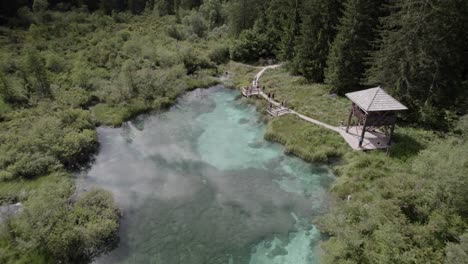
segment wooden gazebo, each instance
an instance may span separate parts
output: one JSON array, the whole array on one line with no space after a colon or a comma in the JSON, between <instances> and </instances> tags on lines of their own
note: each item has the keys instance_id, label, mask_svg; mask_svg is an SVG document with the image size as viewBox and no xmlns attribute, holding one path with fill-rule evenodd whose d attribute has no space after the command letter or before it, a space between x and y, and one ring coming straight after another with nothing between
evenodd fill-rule
<instances>
[{"instance_id":1,"label":"wooden gazebo","mask_svg":"<svg viewBox=\"0 0 468 264\"><path fill-rule=\"evenodd\" d=\"M397 112L409 109L379 87L369 89L345 94L353 102L351 107L345 133L342 134L351 146L356 149L367 149L386 148L391 145L392 138L397 118ZM357 147L355 145L357 139ZM368 133L367 138L365 133Z\"/></svg>"}]
</instances>

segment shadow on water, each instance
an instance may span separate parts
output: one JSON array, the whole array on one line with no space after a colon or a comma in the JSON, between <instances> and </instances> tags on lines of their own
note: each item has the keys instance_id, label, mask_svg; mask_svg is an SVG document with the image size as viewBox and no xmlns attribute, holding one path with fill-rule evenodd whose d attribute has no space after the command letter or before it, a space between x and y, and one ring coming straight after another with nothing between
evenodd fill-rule
<instances>
[{"instance_id":1,"label":"shadow on water","mask_svg":"<svg viewBox=\"0 0 468 264\"><path fill-rule=\"evenodd\" d=\"M318 262L313 250L321 236L310 220L326 211L327 189L333 178L327 167L308 164L296 158L284 155L281 146L267 142L262 138L266 127L258 122L259 116L252 106L245 105L241 107L235 99L237 93L218 87L205 90L197 90L182 97L177 105L167 112L140 117L118 129L102 128L98 129L101 148L94 164L77 180L79 188L84 189L99 186L112 192L124 212L120 233L121 241L119 247L108 255L100 257L95 263L137 263L194 264L205 263L260 264L273 263L309 264Z\"/></svg>"}]
</instances>

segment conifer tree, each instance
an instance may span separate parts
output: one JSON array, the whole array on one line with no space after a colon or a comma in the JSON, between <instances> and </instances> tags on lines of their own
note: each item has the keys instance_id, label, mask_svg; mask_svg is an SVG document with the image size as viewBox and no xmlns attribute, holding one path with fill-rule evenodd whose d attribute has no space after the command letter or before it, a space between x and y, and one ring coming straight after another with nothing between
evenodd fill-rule
<instances>
[{"instance_id":1,"label":"conifer tree","mask_svg":"<svg viewBox=\"0 0 468 264\"><path fill-rule=\"evenodd\" d=\"M234 0L230 1L228 9L229 24L232 35L238 36L243 30L252 28L261 12L261 7L264 2L259 0Z\"/></svg>"},{"instance_id":2,"label":"conifer tree","mask_svg":"<svg viewBox=\"0 0 468 264\"><path fill-rule=\"evenodd\" d=\"M382 1L368 0L349 0L345 2L343 15L339 23L337 35L333 42L330 52L327 59L327 68L325 72L326 82L330 84L333 91L339 94L343 94L350 91L360 89L361 80L366 69L365 61L372 47L372 42L375 38L375 34L378 24L378 20L381 11Z\"/></svg>"},{"instance_id":3,"label":"conifer tree","mask_svg":"<svg viewBox=\"0 0 468 264\"><path fill-rule=\"evenodd\" d=\"M269 26L272 35L276 36L272 39L276 42L276 53L278 58L284 61L291 60L294 55L294 44L299 33L300 17L300 9L301 9L303 0L271 0L268 10Z\"/></svg>"},{"instance_id":4,"label":"conifer tree","mask_svg":"<svg viewBox=\"0 0 468 264\"><path fill-rule=\"evenodd\" d=\"M373 52L370 62L371 66L367 73L367 82L374 85L378 84L387 87L413 111L414 117L428 126L441 126L440 121L445 119L441 108L466 111L467 103L467 94L468 52L467 48L468 38L466 32L468 24L468 2L463 0L444 1L440 0L432 1L396 0L391 7L392 13L382 20L383 27L380 33L379 50Z\"/></svg>"},{"instance_id":5,"label":"conifer tree","mask_svg":"<svg viewBox=\"0 0 468 264\"><path fill-rule=\"evenodd\" d=\"M294 73L303 75L308 80L316 82L322 82L324 78L324 72L327 56L329 52L329 47L335 35L335 28L339 16L341 1L337 0L307 0L302 13L302 21L300 29L301 36L297 42L295 49L295 56L292 64Z\"/></svg>"}]
</instances>

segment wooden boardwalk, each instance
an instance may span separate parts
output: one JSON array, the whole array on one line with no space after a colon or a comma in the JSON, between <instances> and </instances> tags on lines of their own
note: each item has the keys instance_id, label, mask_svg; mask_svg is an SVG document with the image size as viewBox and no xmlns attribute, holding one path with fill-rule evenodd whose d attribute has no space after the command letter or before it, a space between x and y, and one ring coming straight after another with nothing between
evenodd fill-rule
<instances>
[{"instance_id":1,"label":"wooden boardwalk","mask_svg":"<svg viewBox=\"0 0 468 264\"><path fill-rule=\"evenodd\" d=\"M242 95L246 97L249 97L253 95L257 95L261 94L261 90L257 88L251 88L245 87L241 89Z\"/></svg>"},{"instance_id":2,"label":"wooden boardwalk","mask_svg":"<svg viewBox=\"0 0 468 264\"><path fill-rule=\"evenodd\" d=\"M375 132L367 132L361 147L359 147L359 140L362 130L358 127L351 127L347 133L344 127L335 127L309 117L283 106L278 102L268 97L258 86L258 82L259 80L266 70L278 68L281 64L269 66L263 68L256 75L252 83L253 90L252 88L249 92L246 88L242 88L242 94L248 97L252 95L260 95L270 103L273 107L267 109L268 113L273 116L280 116L286 114L293 114L306 121L322 127L329 130L339 133L354 150L362 150L383 149L389 147L387 144L388 140L383 133Z\"/></svg>"},{"instance_id":3,"label":"wooden boardwalk","mask_svg":"<svg viewBox=\"0 0 468 264\"><path fill-rule=\"evenodd\" d=\"M276 117L291 113L292 113L291 110L285 107L279 106L275 106L271 107L268 107L267 110L268 113L273 116L277 116Z\"/></svg>"}]
</instances>

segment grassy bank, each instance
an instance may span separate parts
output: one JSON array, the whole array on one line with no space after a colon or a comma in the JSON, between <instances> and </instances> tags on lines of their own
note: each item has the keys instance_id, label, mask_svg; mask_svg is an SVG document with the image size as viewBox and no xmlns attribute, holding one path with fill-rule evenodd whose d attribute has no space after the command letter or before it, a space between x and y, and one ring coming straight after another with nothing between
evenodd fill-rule
<instances>
[{"instance_id":1,"label":"grassy bank","mask_svg":"<svg viewBox=\"0 0 468 264\"><path fill-rule=\"evenodd\" d=\"M396 127L395 144L388 152L379 150L367 152L353 151L337 133L306 122L291 114L277 118L266 117L268 127L265 138L285 145L285 151L308 161L329 162L338 177L331 189L336 205L329 213L316 222L322 231L327 233L332 237L321 245L324 251L323 262L328 263L443 263L453 252L461 249L458 243L468 227L466 213L468 198L464 191L468 186L466 178L468 174L468 134L467 117L463 117L454 131L445 134L416 127ZM260 80L260 85L266 85L266 92L275 93L275 97L280 101L286 99L288 106L299 112L331 125L337 125L347 115L348 99L330 95L326 86L318 84L310 84L300 77L292 76L284 69L268 70ZM249 73L248 69L243 69L249 76L247 80L238 78L237 82L248 85L254 75ZM264 100L249 99L263 112L265 108ZM239 63L235 67L243 67Z\"/></svg>"}]
</instances>

